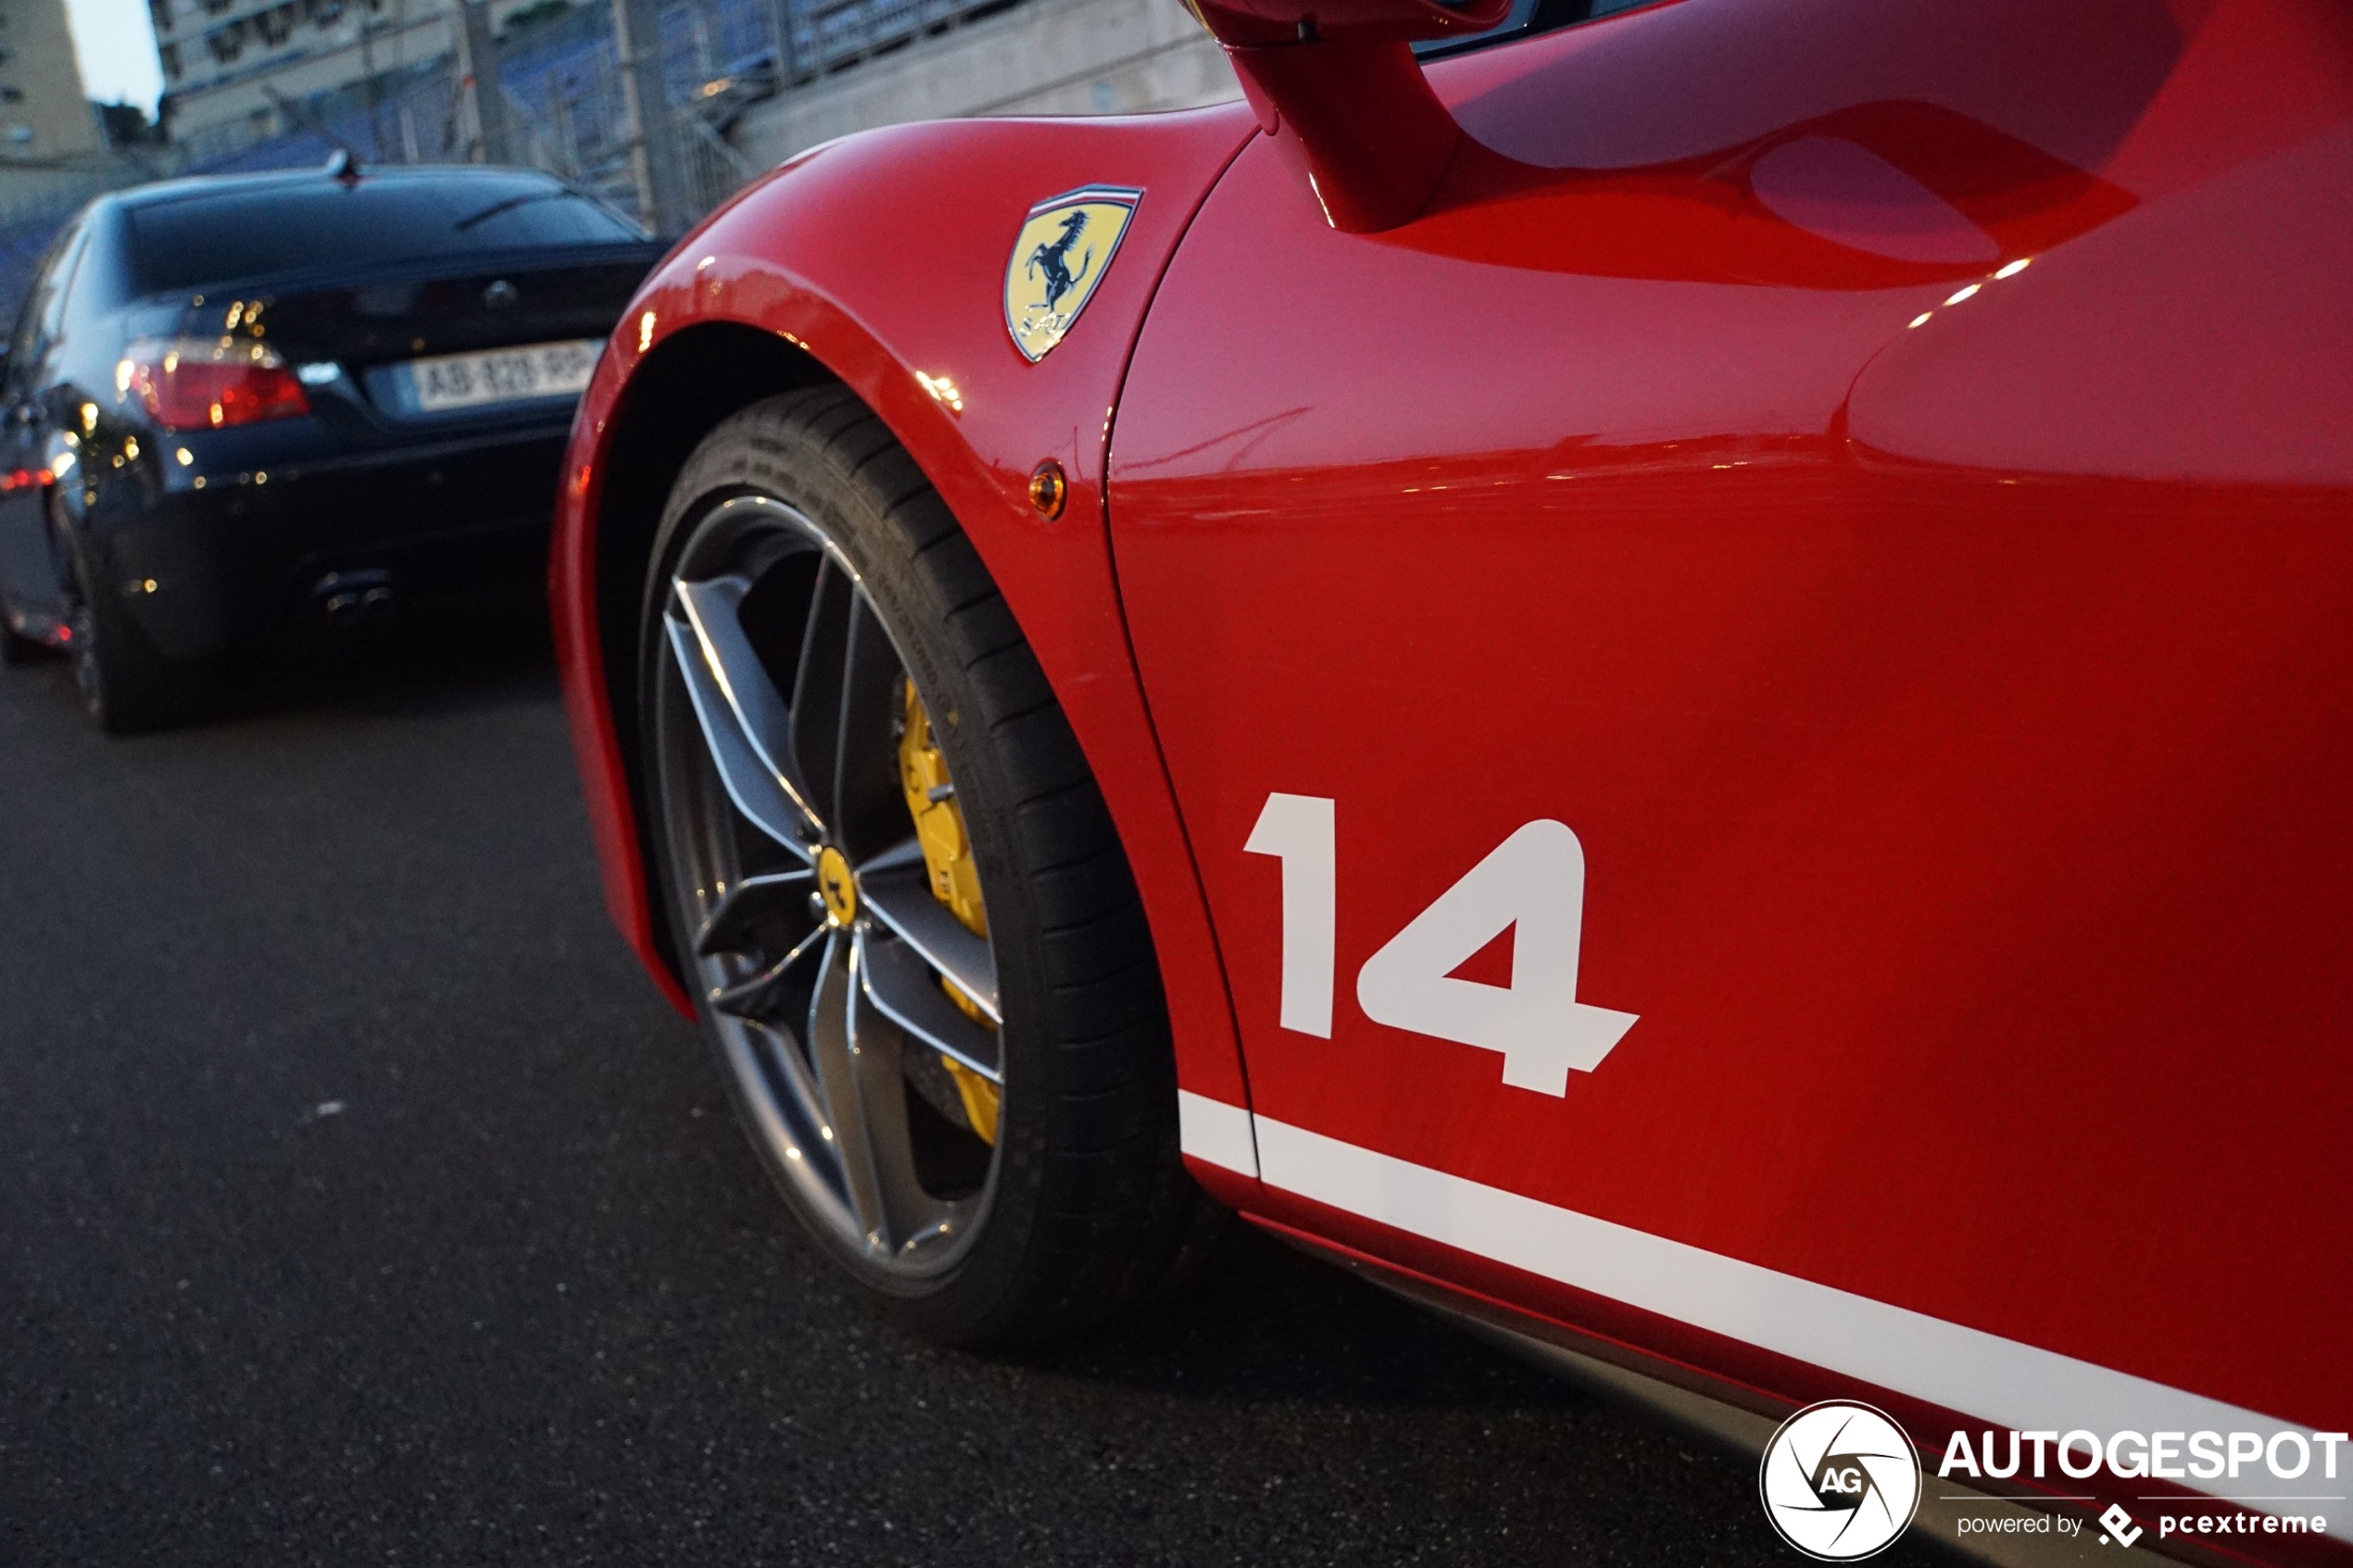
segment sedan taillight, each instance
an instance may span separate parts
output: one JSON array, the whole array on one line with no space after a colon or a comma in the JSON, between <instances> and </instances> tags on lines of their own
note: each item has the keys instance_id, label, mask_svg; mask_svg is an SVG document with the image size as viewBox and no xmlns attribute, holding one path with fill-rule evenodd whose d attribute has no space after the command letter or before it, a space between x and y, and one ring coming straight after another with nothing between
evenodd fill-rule
<instances>
[{"instance_id":1,"label":"sedan taillight","mask_svg":"<svg viewBox=\"0 0 2353 1568\"><path fill-rule=\"evenodd\" d=\"M296 373L266 344L223 340L182 339L132 345L117 369L117 389L124 397L134 394L163 427L175 430L220 428L308 413L310 406Z\"/></svg>"}]
</instances>

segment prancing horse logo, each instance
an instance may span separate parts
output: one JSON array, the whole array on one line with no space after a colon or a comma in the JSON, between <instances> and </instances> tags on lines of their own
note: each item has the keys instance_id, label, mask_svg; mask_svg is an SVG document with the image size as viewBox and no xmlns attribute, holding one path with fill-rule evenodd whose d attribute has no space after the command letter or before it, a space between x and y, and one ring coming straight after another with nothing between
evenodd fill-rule
<instances>
[{"instance_id":1,"label":"prancing horse logo","mask_svg":"<svg viewBox=\"0 0 2353 1568\"><path fill-rule=\"evenodd\" d=\"M1064 337L1107 271L1143 192L1138 189L1089 185L1057 196L1032 207L1016 240L1006 275L1004 302L1007 326L1017 348L1033 363L1040 359Z\"/></svg>"},{"instance_id":2,"label":"prancing horse logo","mask_svg":"<svg viewBox=\"0 0 2353 1568\"><path fill-rule=\"evenodd\" d=\"M1068 255L1088 224L1088 214L1082 209L1073 211L1063 218L1062 236L1051 244L1039 244L1025 263L1025 274L1033 280L1041 270L1045 273L1046 289L1043 305L1051 312L1088 272L1093 255L1091 247L1082 257L1075 274L1068 263Z\"/></svg>"}]
</instances>

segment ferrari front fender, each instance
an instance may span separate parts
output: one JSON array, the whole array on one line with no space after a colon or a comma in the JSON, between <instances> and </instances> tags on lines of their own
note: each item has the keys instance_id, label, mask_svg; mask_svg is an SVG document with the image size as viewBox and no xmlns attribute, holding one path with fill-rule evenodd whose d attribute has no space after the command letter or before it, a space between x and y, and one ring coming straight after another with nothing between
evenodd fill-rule
<instances>
[{"instance_id":1,"label":"ferrari front fender","mask_svg":"<svg viewBox=\"0 0 2353 1568\"><path fill-rule=\"evenodd\" d=\"M785 165L701 225L650 275L617 328L580 408L564 471L550 574L565 694L613 918L675 1006L691 1010L655 923L643 820L633 713L639 597L655 528L673 477L696 441L727 412L777 391L826 379L848 385L887 424L959 519L1019 621L1099 780L1141 891L1165 985L1182 1087L1227 1104L1248 1104L1241 1060L1215 938L1125 631L1104 507L1105 450L1127 360L1160 274L1201 202L1257 125L1236 105L1179 114L1078 121L959 121L893 128L830 143ZM1061 340L1033 363L1009 331L1005 295L1024 221L1041 202L1088 186L1141 193ZM1031 473L1051 459L1067 475L1067 501L1052 518L1030 503Z\"/></svg>"}]
</instances>

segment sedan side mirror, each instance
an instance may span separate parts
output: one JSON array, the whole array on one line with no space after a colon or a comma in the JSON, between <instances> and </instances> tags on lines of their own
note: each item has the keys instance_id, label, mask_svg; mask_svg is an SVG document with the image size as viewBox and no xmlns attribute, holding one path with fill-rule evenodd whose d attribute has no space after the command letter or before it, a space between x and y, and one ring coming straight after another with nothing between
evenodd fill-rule
<instances>
[{"instance_id":1,"label":"sedan side mirror","mask_svg":"<svg viewBox=\"0 0 2353 1568\"><path fill-rule=\"evenodd\" d=\"M1415 41L1469 35L1498 25L1509 14L1509 0L1187 0L1196 16L1225 48L1263 127L1272 135L1289 131L1304 155L1308 177L1333 227L1350 232L1378 232L1409 221L1428 204L1463 133L1429 87L1409 45Z\"/></svg>"}]
</instances>

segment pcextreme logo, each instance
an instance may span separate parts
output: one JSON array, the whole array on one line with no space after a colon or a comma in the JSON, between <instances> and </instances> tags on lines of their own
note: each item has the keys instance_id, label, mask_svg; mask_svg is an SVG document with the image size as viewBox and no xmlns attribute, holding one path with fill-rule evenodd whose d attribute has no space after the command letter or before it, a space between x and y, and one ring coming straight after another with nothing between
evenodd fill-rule
<instances>
[{"instance_id":1,"label":"pcextreme logo","mask_svg":"<svg viewBox=\"0 0 2353 1568\"><path fill-rule=\"evenodd\" d=\"M1893 1543L1911 1523L1922 1493L1922 1474L1910 1440L1894 1419L1872 1406L1834 1399L1809 1406L1784 1421L1767 1446L1760 1469L1760 1494L1768 1520L1792 1548L1820 1562L1850 1562L1870 1557Z\"/></svg>"}]
</instances>

